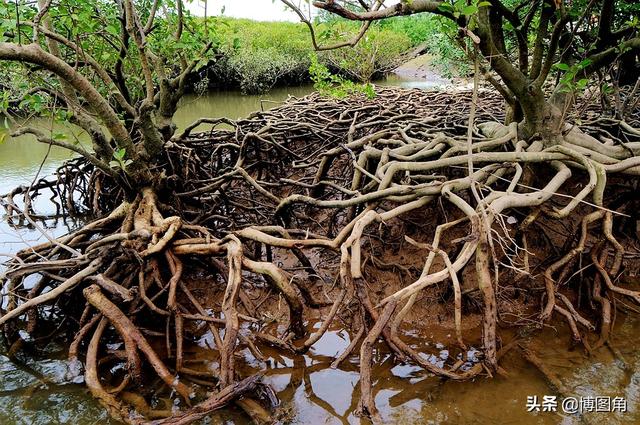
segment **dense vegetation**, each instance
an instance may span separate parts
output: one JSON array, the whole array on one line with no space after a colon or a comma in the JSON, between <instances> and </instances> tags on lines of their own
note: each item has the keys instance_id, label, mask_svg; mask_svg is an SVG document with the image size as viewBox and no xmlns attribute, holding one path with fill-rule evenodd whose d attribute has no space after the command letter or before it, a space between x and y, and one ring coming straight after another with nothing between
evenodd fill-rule
<instances>
[{"instance_id":1,"label":"dense vegetation","mask_svg":"<svg viewBox=\"0 0 640 425\"><path fill-rule=\"evenodd\" d=\"M308 31L303 24L287 22L260 22L221 16L204 18L191 16L185 11L186 24L181 41L175 44L169 36L166 45L161 37L153 38L151 42L171 60L175 60L176 49L185 49L185 56L197 54L197 47L207 42L212 43L208 53L189 75L186 81L188 90L199 92L220 88L239 88L246 93L262 93L277 85L297 85L311 81L309 70L315 52L309 41ZM463 52L451 42L454 27L446 28L446 22L426 17L400 17L375 25L364 40L353 49L342 49L317 53L318 61L335 73L355 81L366 82L379 77L402 63L415 48L437 54L435 62L447 76L468 70L463 60ZM116 41L118 26L108 22L77 3L73 13L58 17L62 26L71 28L70 37L85 31L90 32L102 27L100 37L83 47L102 63L115 65L118 55L111 51L111 47ZM0 75L0 87L6 88L5 96L15 99L22 99L28 85L22 68L3 63ZM16 26L20 21L27 22L34 16L34 10L24 9L17 18L15 9L9 3L0 5L0 30L5 40L14 39ZM347 38L357 31L357 25L327 16L319 24L322 38ZM26 99L38 113L44 107L43 99L38 96ZM120 70L141 84L141 74L133 69L129 63L129 68ZM166 33L167 23L160 17L157 21L158 33ZM99 13L108 16L116 9L106 6L100 8Z\"/></svg>"},{"instance_id":2,"label":"dense vegetation","mask_svg":"<svg viewBox=\"0 0 640 425\"><path fill-rule=\"evenodd\" d=\"M225 17L209 18L217 54L210 64L192 77L197 89L228 87L238 87L245 92L264 92L276 85L293 85L310 82L310 76L308 71L314 56L333 73L358 82L367 82L380 77L408 59L415 48L420 52L427 51L436 55L435 63L445 75L456 75L469 69L463 60L463 53L451 40L454 28L433 17L400 17L374 25L362 42L350 49L339 49L316 53L310 43L307 29L302 23L278 22L261 22ZM358 29L358 25L328 16L317 22L322 39L345 39L351 37Z\"/></svg>"}]
</instances>

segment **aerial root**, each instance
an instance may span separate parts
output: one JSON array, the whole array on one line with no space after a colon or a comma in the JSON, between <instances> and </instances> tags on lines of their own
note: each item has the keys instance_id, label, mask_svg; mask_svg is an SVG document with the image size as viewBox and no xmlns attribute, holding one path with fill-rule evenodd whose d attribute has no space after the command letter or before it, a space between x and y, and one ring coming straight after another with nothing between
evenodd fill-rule
<instances>
[{"instance_id":1,"label":"aerial root","mask_svg":"<svg viewBox=\"0 0 640 425\"><path fill-rule=\"evenodd\" d=\"M636 176L640 164L616 146L603 148L581 134L573 134L562 145L545 148L544 143L519 140L516 125L487 124L472 128L471 151L467 139L469 96L381 89L377 99L328 100L313 96L231 123L233 129L217 127L223 120L201 120L215 126L210 132L193 136L194 125L167 143L166 161L159 164L167 180L127 195L107 176L87 166L91 176L81 174L78 160L65 167L65 178L48 185L42 181L1 198L13 220L37 220L31 201L39 191L52 190L61 206L72 204L75 211L89 208L102 217L64 236L18 252L0 279L6 295L6 310L0 320L9 341L22 341L16 323L25 317L29 334L36 334L52 310L78 324L68 350L72 364L83 364L86 385L114 418L127 423L187 424L233 402L258 421L272 421L270 409L277 404L258 374L243 376L246 357L261 365L267 360L261 350L267 344L295 357L309 352L328 331L349 329L350 343L330 364L338 368L347 358L360 359L359 412L377 419L373 370L378 352L390 352L396 361L415 363L426 372L451 380L468 380L482 373L500 373L499 325L507 325L504 313L547 321L555 317L567 322L574 340L589 348L588 334L599 326L599 339L592 350L609 341L615 294L640 304L640 293L619 286L626 241L614 229L605 186L618 173ZM405 327L419 325L419 335L433 325L426 317L440 315L453 318L451 344L461 357L436 364L406 340ZM566 251L549 258L554 242L543 237L548 226L574 228L568 214L581 218L577 243L567 234ZM587 296L599 307L598 318L589 316L570 277L595 271ZM181 405L182 411L150 408L151 390L142 384L154 380L161 383L152 391ZM482 95L478 119L485 122L500 116L498 99ZM194 341L203 341L216 360L204 368L193 363ZM389 265L403 271L398 282L382 272ZM602 242L595 244L594 223L602 222ZM467 358L468 347L480 347L480 355ZM586 252L591 259L590 271L580 262ZM541 269L543 289L532 283ZM526 217L517 229L511 220ZM637 149L638 136L626 146ZM523 169L534 170L525 180ZM17 200L27 195L26 207ZM537 359L524 351L533 364Z\"/></svg>"},{"instance_id":2,"label":"aerial root","mask_svg":"<svg viewBox=\"0 0 640 425\"><path fill-rule=\"evenodd\" d=\"M92 306L108 319L121 336L125 343L130 373L139 376L140 372L140 361L135 350L137 348L144 354L151 365L162 380L170 387L176 390L188 405L192 396L191 391L173 375L163 363L144 337L137 328L124 314L120 309L105 297L97 286L93 285L83 289L83 294Z\"/></svg>"},{"instance_id":3,"label":"aerial root","mask_svg":"<svg viewBox=\"0 0 640 425\"><path fill-rule=\"evenodd\" d=\"M169 418L148 422L149 425L184 425L192 423L201 419L231 402L246 394L254 392L260 383L262 376L258 374L248 377L243 380L227 386L222 390L199 404L180 414Z\"/></svg>"},{"instance_id":4,"label":"aerial root","mask_svg":"<svg viewBox=\"0 0 640 425\"><path fill-rule=\"evenodd\" d=\"M360 377L361 397L358 410L362 415L369 416L376 420L380 419L377 413L374 401L374 396L372 390L372 372L371 368L373 347L395 310L397 303L392 301L385 306L374 325L370 330L363 341L360 350Z\"/></svg>"},{"instance_id":5,"label":"aerial root","mask_svg":"<svg viewBox=\"0 0 640 425\"><path fill-rule=\"evenodd\" d=\"M544 276L547 298L544 310L540 316L543 320L550 315L550 310L555 311L564 317L570 327L574 341L582 343L588 351L598 348L609 341L612 321L611 316L612 311L610 297L615 293L631 298L636 304L640 304L640 292L627 289L614 285L611 277L616 277L621 267L624 250L622 245L615 237L612 230L613 212L601 209L583 217L580 227L580 235L577 245L561 258L545 269ZM601 309L600 328L600 336L594 347L590 347L588 341L582 337L578 329L578 323L588 330L594 330L595 326L578 312L569 298L560 292L560 287L566 284L564 279L575 263L576 259L580 257L587 248L586 243L589 237L589 226L602 219L602 233L605 238L605 242L596 242L590 249L589 256L592 264L596 269L590 297L599 304ZM606 243L614 249L614 257L609 270L606 269L607 260L610 256ZM557 283L552 277L558 270L562 270ZM565 307L559 305L557 299L561 300ZM604 289L601 282L605 283Z\"/></svg>"}]
</instances>

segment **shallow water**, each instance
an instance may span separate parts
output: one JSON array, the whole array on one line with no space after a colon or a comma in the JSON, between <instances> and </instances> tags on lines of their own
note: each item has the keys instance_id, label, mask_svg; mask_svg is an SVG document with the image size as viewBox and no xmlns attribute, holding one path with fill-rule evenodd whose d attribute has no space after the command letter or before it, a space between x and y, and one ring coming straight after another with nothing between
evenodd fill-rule
<instances>
[{"instance_id":1,"label":"shallow water","mask_svg":"<svg viewBox=\"0 0 640 425\"><path fill-rule=\"evenodd\" d=\"M557 413L528 413L526 407L527 396L553 394L538 371L522 360L515 351L507 354L500 363L510 376L490 379L482 377L470 382L446 382L426 374L411 364L394 364L384 346L380 345L375 353L374 384L377 405L384 420L391 423L414 424L579 424L579 418ZM266 381L272 385L282 402L282 410L288 412L282 422L294 424L335 424L360 423L361 419L355 414L359 392L359 378L356 360L348 358L338 369L331 369L328 364L350 343L350 334L341 330L332 330L322 337L307 355L291 357L267 348L263 349L267 362ZM639 319L618 315L614 343L626 359L626 368L604 348L588 359L581 350L568 351L569 335L561 325L557 330L547 329L533 340L531 346L576 396L621 396L626 398L629 410L626 414L598 414L585 416L588 423L605 422L615 424L640 423L640 346ZM46 348L51 354L48 360L23 359L27 365L12 362L0 351L0 424L92 424L111 423L104 411L80 384L68 381L64 347L51 346ZM200 117L226 116L232 118L242 117L253 111L274 106L289 94L300 96L310 92L310 87L276 89L267 96L242 96L236 92L221 92L203 96L191 96L184 100L176 117L177 126L183 127ZM25 139L8 140L0 146L0 193L5 193L17 185L31 183L42 163L41 176L50 174L70 154L60 149L51 149ZM0 223L0 253L14 252L25 244L40 239L38 232L12 228L3 219ZM404 335L407 341L436 363L456 353L455 349L428 335ZM210 423L248 423L248 418L230 408L223 416L215 416ZM62 234L79 224L60 219L47 222L47 230L54 235ZM390 83L416 87L432 87L432 82L410 81L394 78ZM82 141L82 136L70 128L56 129ZM52 127L46 120L38 120L37 125L44 130ZM41 212L51 208L46 202L40 202ZM252 370L252 360L247 358L245 368ZM199 354L206 360L207 350Z\"/></svg>"},{"instance_id":2,"label":"shallow water","mask_svg":"<svg viewBox=\"0 0 640 425\"><path fill-rule=\"evenodd\" d=\"M622 414L591 413L581 418L556 412L529 413L526 408L527 397L535 395L540 399L545 395L554 395L539 371L523 360L516 350L507 353L499 362L509 377L497 376L493 378L481 377L469 382L445 381L433 376L410 364L396 364L384 345L379 343L374 353L373 384L376 404L385 423L410 424L561 424L566 425L587 423L592 424L603 421L608 424L640 424L640 414L638 410L640 382L640 353L637 349L640 343L640 337L636 331L640 321L636 318L620 317L613 341L626 361L626 365L617 360L604 348L588 359L581 350L568 351L570 335L562 325L557 330L547 329L531 340L523 340L563 382L575 397L617 396L626 398L629 412ZM291 356L267 347L260 347L266 359L265 381L273 387L281 401L281 410L286 412L284 423L295 424L347 424L370 423L356 416L359 393L358 361L352 356L335 369L330 368L331 363L350 343L350 335L342 329L327 332L307 355ZM451 356L457 356L459 350L427 335L405 333L403 339L435 364ZM245 364L238 362L238 368L246 374L257 371L253 368L255 361L245 349ZM234 423L245 424L247 420L241 413L232 411L226 418ZM201 360L211 357L210 362L217 365L215 358L205 349L194 356Z\"/></svg>"}]
</instances>

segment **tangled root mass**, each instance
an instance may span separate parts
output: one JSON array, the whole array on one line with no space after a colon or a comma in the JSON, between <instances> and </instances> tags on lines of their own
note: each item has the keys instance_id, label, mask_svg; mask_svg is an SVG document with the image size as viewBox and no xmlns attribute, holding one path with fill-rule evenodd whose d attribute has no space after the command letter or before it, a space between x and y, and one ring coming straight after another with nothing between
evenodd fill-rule
<instances>
[{"instance_id":1,"label":"tangled root mass","mask_svg":"<svg viewBox=\"0 0 640 425\"><path fill-rule=\"evenodd\" d=\"M114 418L129 423L190 423L233 401L257 421L272 421L278 398L260 378L260 370L238 366L240 352L249 353L254 363L265 364L261 347L270 346L294 355L309 351L329 328L351 329L351 345L333 361L333 367L350 357L360 360L361 413L376 417L372 384L373 351L387 348L398 361L411 362L436 375L459 381L495 371L505 347L497 327L538 325L555 319L567 322L575 343L590 351L608 343L615 300L640 304L640 293L630 285L638 269L636 177L640 171L640 112L622 121L588 108L579 128L567 126L562 143L546 146L543 141L520 141L516 125L503 126L500 100L488 92L480 92L476 122L467 138L471 94L380 89L376 99L331 100L312 95L238 121L202 118L166 144L165 160L156 165L160 183L131 194L80 158L62 165L55 180L43 179L28 188L18 188L1 199L13 222L38 220L32 199L49 191L60 209L69 214L91 213L98 218L65 236L21 251L7 265L2 280L5 302L0 324L14 354L26 343L23 335L51 335L50 321L64 320L57 332L69 345L69 357L88 387ZM481 355L436 365L403 340L402 327L434 325L428 321L411 321L412 314L428 316L434 309L452 319L452 345L481 347ZM199 367L189 348L205 334L210 336L215 368ZM179 411L152 401L159 393L183 407ZM192 133L201 125L211 125L209 132ZM320 327L306 326L320 317Z\"/></svg>"}]
</instances>

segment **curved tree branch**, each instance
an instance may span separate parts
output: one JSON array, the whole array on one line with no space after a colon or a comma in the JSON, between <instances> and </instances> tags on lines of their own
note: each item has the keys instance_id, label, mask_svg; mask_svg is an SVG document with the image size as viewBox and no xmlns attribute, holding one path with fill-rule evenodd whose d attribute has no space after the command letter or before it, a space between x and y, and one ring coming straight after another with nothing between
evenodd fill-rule
<instances>
[{"instance_id":1,"label":"curved tree branch","mask_svg":"<svg viewBox=\"0 0 640 425\"><path fill-rule=\"evenodd\" d=\"M549 73L554 62L554 60L558 47L560 37L565 28L568 18L565 8L561 5L560 12L560 17L557 21L554 26L549 45L546 58L538 76L535 77L534 85L541 88Z\"/></svg>"},{"instance_id":2,"label":"curved tree branch","mask_svg":"<svg viewBox=\"0 0 640 425\"><path fill-rule=\"evenodd\" d=\"M408 15L425 12L441 15L455 20L454 16L450 13L439 8L443 1L423 0L404 1L388 7L361 12L356 12L343 7L332 0L326 1L313 1L314 6L350 20L361 21L368 21L379 20L396 16Z\"/></svg>"},{"instance_id":3,"label":"curved tree branch","mask_svg":"<svg viewBox=\"0 0 640 425\"><path fill-rule=\"evenodd\" d=\"M54 55L45 51L37 44L20 45L15 43L0 42L0 59L26 62L41 66L55 74L71 86L76 91L82 94L94 111L101 119L120 148L125 149L128 153L133 154L133 143L128 132L109 103L86 78L61 59Z\"/></svg>"},{"instance_id":4,"label":"curved tree branch","mask_svg":"<svg viewBox=\"0 0 640 425\"><path fill-rule=\"evenodd\" d=\"M347 41L337 43L332 45L324 46L320 45L317 41L317 39L313 25L310 20L306 17L302 11L289 0L280 0L295 12L303 23L307 26L310 32L313 47L317 51L321 51L332 50L344 47L354 47L365 34L370 26L371 21L364 21L357 35Z\"/></svg>"},{"instance_id":5,"label":"curved tree branch","mask_svg":"<svg viewBox=\"0 0 640 425\"><path fill-rule=\"evenodd\" d=\"M110 176L117 179L118 175L112 170L106 162L101 160L97 157L84 149L82 146L55 139L48 137L41 131L35 128L29 127L22 127L11 133L11 137L17 137L28 134L35 136L36 140L41 143L60 147L78 153L89 161L98 168Z\"/></svg>"},{"instance_id":6,"label":"curved tree branch","mask_svg":"<svg viewBox=\"0 0 640 425\"><path fill-rule=\"evenodd\" d=\"M38 25L36 22L25 22L22 24L32 26L35 32L37 30L50 39L62 44L73 51L91 66L105 85L111 89L111 93L119 104L126 112L132 116L136 116L136 112L132 105L126 100L113 80L102 66L87 52L75 43L60 34Z\"/></svg>"}]
</instances>

